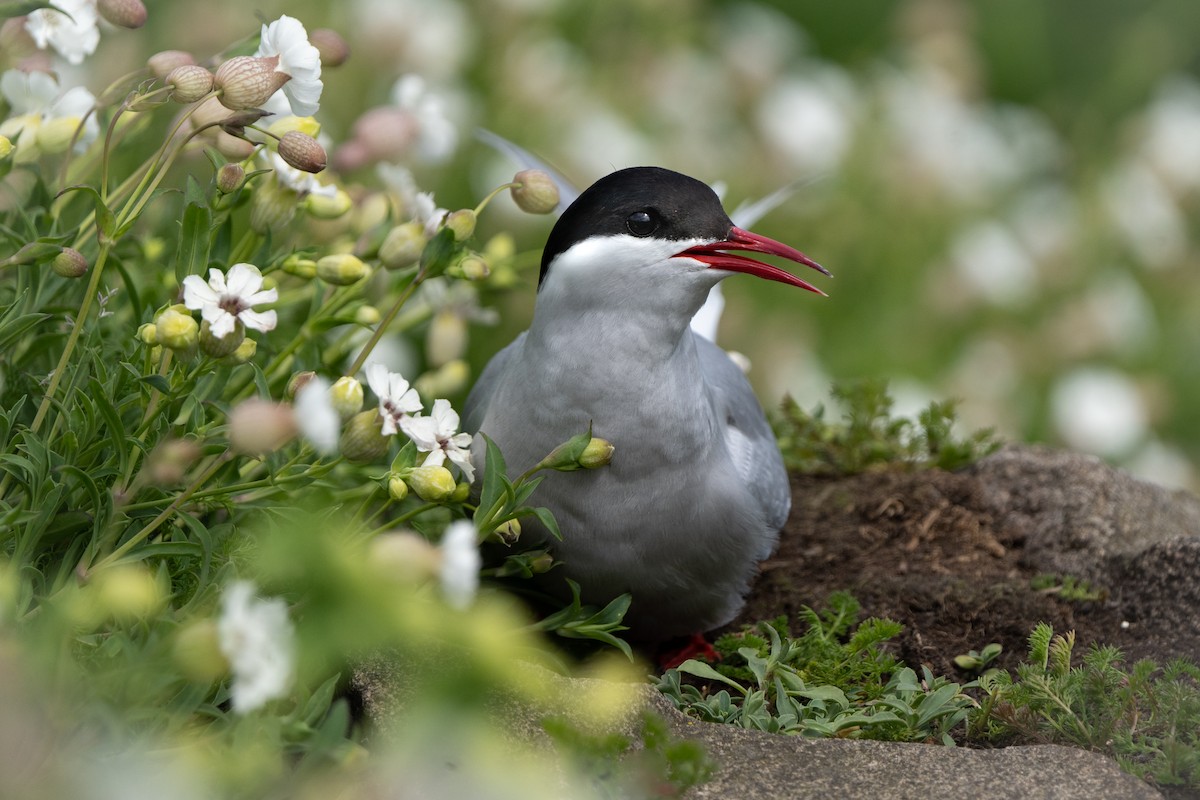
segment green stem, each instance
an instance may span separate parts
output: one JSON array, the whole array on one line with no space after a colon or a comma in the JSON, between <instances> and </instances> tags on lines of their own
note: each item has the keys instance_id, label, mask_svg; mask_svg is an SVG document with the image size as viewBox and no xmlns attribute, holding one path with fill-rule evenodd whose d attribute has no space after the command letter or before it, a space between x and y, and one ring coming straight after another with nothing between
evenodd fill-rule
<instances>
[{"instance_id":1,"label":"green stem","mask_svg":"<svg viewBox=\"0 0 1200 800\"><path fill-rule=\"evenodd\" d=\"M495 197L504 190L518 187L521 184L514 182L501 185L497 187L480 201L481 202L474 208L474 213L477 217Z\"/></svg>"},{"instance_id":2,"label":"green stem","mask_svg":"<svg viewBox=\"0 0 1200 800\"><path fill-rule=\"evenodd\" d=\"M353 364L345 374L352 377L358 374L366 360L402 307L412 295L416 288L423 280L423 275L418 273L401 294L396 302L382 318L370 340L366 343Z\"/></svg>"}]
</instances>

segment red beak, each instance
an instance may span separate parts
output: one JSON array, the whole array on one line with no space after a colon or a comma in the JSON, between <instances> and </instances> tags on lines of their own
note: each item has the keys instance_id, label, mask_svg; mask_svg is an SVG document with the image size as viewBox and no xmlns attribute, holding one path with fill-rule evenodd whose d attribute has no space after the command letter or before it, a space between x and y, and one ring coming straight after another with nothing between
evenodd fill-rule
<instances>
[{"instance_id":1,"label":"red beak","mask_svg":"<svg viewBox=\"0 0 1200 800\"><path fill-rule=\"evenodd\" d=\"M676 257L689 257L706 264L712 268L749 274L795 286L825 296L824 292L805 281L781 269L749 257L726 252L730 249L755 252L778 256L814 269L832 278L826 269L796 249L772 239L734 226L730 231L726 240L690 248L677 254Z\"/></svg>"}]
</instances>

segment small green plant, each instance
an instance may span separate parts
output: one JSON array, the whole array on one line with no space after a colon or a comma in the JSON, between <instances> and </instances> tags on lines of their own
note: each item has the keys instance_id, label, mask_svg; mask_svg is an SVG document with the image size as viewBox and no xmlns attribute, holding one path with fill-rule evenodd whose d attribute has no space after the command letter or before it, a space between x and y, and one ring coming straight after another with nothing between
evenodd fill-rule
<instances>
[{"instance_id":1,"label":"small green plant","mask_svg":"<svg viewBox=\"0 0 1200 800\"><path fill-rule=\"evenodd\" d=\"M825 406L819 406L811 413L804 411L790 398L786 398L775 429L788 468L811 474L830 475L856 474L882 464L907 464L917 468L958 469L996 450L1001 443L991 428L978 431L964 438L955 437L953 431L956 418L954 401L933 402L913 420L891 416L893 403L885 381L870 380L834 385L831 390L833 397L843 408L843 422L827 422Z\"/></svg>"},{"instance_id":2,"label":"small green plant","mask_svg":"<svg viewBox=\"0 0 1200 800\"><path fill-rule=\"evenodd\" d=\"M1107 597L1107 590L1095 586L1088 581L1068 575L1062 576L1051 574L1041 574L1031 579L1031 588L1050 594L1054 594L1064 600L1072 602L1081 602L1102 600Z\"/></svg>"},{"instance_id":3,"label":"small green plant","mask_svg":"<svg viewBox=\"0 0 1200 800\"><path fill-rule=\"evenodd\" d=\"M971 650L965 654L960 654L954 658L954 663L961 669L971 672L978 672L984 669L999 656L1003 649L1000 643L989 643L981 651Z\"/></svg>"},{"instance_id":4,"label":"small green plant","mask_svg":"<svg viewBox=\"0 0 1200 800\"><path fill-rule=\"evenodd\" d=\"M1109 754L1127 771L1158 784L1200 786L1200 668L1179 658L1162 667L1148 658L1126 666L1122 652L1113 647L1093 645L1077 666L1071 666L1075 641L1073 632L1056 636L1050 626L1041 622L1029 636L1029 660L1018 667L1015 675L1000 670L980 678L979 684L984 693L983 704L971 722L970 731L988 738L1072 744Z\"/></svg>"},{"instance_id":5,"label":"small green plant","mask_svg":"<svg viewBox=\"0 0 1200 800\"><path fill-rule=\"evenodd\" d=\"M975 684L959 685L923 669L919 679L915 671L900 664L880 646L900 633L901 625L890 620L870 619L855 627L860 606L848 593L835 593L822 613L806 607L802 615L809 627L800 638L789 637L782 619L717 640L718 651L723 653L723 664L717 668L691 659L660 678L658 688L683 711L700 719L772 732L899 741L940 741L952 745L950 732L964 721L975 702L963 692ZM682 680L681 672L727 687L710 694Z\"/></svg>"}]
</instances>

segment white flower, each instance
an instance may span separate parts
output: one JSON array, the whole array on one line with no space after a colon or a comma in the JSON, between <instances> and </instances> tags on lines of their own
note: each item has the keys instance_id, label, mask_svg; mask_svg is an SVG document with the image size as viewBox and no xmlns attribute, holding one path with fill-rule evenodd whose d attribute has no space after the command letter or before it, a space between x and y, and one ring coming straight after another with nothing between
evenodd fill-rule
<instances>
[{"instance_id":1,"label":"white flower","mask_svg":"<svg viewBox=\"0 0 1200 800\"><path fill-rule=\"evenodd\" d=\"M277 152L269 152L270 167L274 170L276 180L282 185L297 192L300 196L314 195L331 198L337 198L338 187L334 184L323 185L315 175L295 168L287 164Z\"/></svg>"},{"instance_id":2,"label":"white flower","mask_svg":"<svg viewBox=\"0 0 1200 800\"><path fill-rule=\"evenodd\" d=\"M406 435L416 444L419 451L429 453L422 465L429 466L442 466L447 458L457 465L468 482L473 482L474 472L470 451L472 436L467 433L458 433L460 418L446 399L436 399L429 416L407 417L401 421L401 427Z\"/></svg>"},{"instance_id":3,"label":"white flower","mask_svg":"<svg viewBox=\"0 0 1200 800\"><path fill-rule=\"evenodd\" d=\"M26 19L25 27L39 49L51 47L70 63L76 65L81 63L85 57L93 53L99 41L98 18L95 0L55 0L55 6L65 13L44 8L31 12Z\"/></svg>"},{"instance_id":4,"label":"white flower","mask_svg":"<svg viewBox=\"0 0 1200 800\"><path fill-rule=\"evenodd\" d=\"M467 608L472 601L478 588L481 561L474 524L464 520L454 521L446 530L441 541L442 558L440 576L443 593L451 606L460 610Z\"/></svg>"},{"instance_id":5,"label":"white flower","mask_svg":"<svg viewBox=\"0 0 1200 800\"><path fill-rule=\"evenodd\" d=\"M44 72L27 72L13 68L0 75L0 91L10 108L11 116L0 125L0 134L13 140L19 152L28 151L34 159L37 154L36 141L39 128L47 122L58 120L73 122L72 131L82 123L83 127L76 141L76 150L81 151L97 138L99 130L94 114L90 114L95 104L95 97L85 87L74 87L61 94L56 77Z\"/></svg>"},{"instance_id":6,"label":"white flower","mask_svg":"<svg viewBox=\"0 0 1200 800\"><path fill-rule=\"evenodd\" d=\"M441 163L452 155L457 145L458 138L457 129L446 113L443 99L428 88L423 78L414 74L402 76L393 87L392 100L395 105L411 114L416 123L417 134L416 149L419 160L430 163Z\"/></svg>"},{"instance_id":7,"label":"white flower","mask_svg":"<svg viewBox=\"0 0 1200 800\"><path fill-rule=\"evenodd\" d=\"M412 215L413 219L423 225L425 234L430 237L435 235L448 210L437 206L432 192L420 192L411 171L403 166L387 163L377 164L377 174L386 185L398 195L406 212Z\"/></svg>"},{"instance_id":8,"label":"white flower","mask_svg":"<svg viewBox=\"0 0 1200 800\"><path fill-rule=\"evenodd\" d=\"M255 710L271 700L284 696L292 681L294 663L293 630L284 601L280 599L265 600L255 597L256 586L248 581L236 581L226 587L221 604L221 615L217 624L220 649L230 663L233 676L231 695L233 710L243 713Z\"/></svg>"},{"instance_id":9,"label":"white flower","mask_svg":"<svg viewBox=\"0 0 1200 800\"><path fill-rule=\"evenodd\" d=\"M1108 368L1080 367L1060 378L1053 387L1051 399L1052 412L1056 428L1068 445L1078 449L1113 458L1129 454L1145 437L1149 429L1147 410L1135 383L1123 373Z\"/></svg>"},{"instance_id":10,"label":"white flower","mask_svg":"<svg viewBox=\"0 0 1200 800\"><path fill-rule=\"evenodd\" d=\"M261 291L264 279L256 266L246 263L238 263L229 268L228 278L219 269L210 269L207 285L199 276L191 275L184 279L184 303L190 309L201 310L202 318L209 323L211 334L217 338L223 338L235 330L236 322L240 320L246 327L265 332L272 330L276 325L276 314L274 310L259 312L253 310L254 305L273 302L279 297L276 289Z\"/></svg>"},{"instance_id":11,"label":"white flower","mask_svg":"<svg viewBox=\"0 0 1200 800\"><path fill-rule=\"evenodd\" d=\"M391 372L383 364L373 363L367 367L367 377L369 386L379 399L379 413L383 420L381 432L386 436L395 434L400 428L402 422L423 408L418 394L399 373Z\"/></svg>"},{"instance_id":12,"label":"white flower","mask_svg":"<svg viewBox=\"0 0 1200 800\"><path fill-rule=\"evenodd\" d=\"M262 28L261 38L256 57L279 58L274 71L288 75L291 79L281 88L290 102L293 113L298 116L312 116L317 112L323 87L319 50L309 42L307 32L303 24L295 18L285 15Z\"/></svg>"},{"instance_id":13,"label":"white flower","mask_svg":"<svg viewBox=\"0 0 1200 800\"><path fill-rule=\"evenodd\" d=\"M318 376L312 378L297 392L294 402L295 419L300 431L319 453L326 455L336 453L342 420L332 404L329 392L330 383L325 379Z\"/></svg>"}]
</instances>

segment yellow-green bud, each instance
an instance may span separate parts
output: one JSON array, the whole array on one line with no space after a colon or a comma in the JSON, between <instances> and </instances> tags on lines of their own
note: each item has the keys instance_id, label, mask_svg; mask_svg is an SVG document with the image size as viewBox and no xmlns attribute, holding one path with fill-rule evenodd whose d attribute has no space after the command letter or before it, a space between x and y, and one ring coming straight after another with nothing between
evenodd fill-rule
<instances>
[{"instance_id":1,"label":"yellow-green bud","mask_svg":"<svg viewBox=\"0 0 1200 800\"><path fill-rule=\"evenodd\" d=\"M452 231L457 242L462 242L468 239L473 235L476 225L476 213L470 209L460 209L448 214L444 222L445 226Z\"/></svg>"},{"instance_id":2,"label":"yellow-green bud","mask_svg":"<svg viewBox=\"0 0 1200 800\"><path fill-rule=\"evenodd\" d=\"M379 323L381 319L381 315L379 311L375 306L368 305L364 305L355 310L355 322L360 325L367 327L373 326Z\"/></svg>"},{"instance_id":3,"label":"yellow-green bud","mask_svg":"<svg viewBox=\"0 0 1200 800\"><path fill-rule=\"evenodd\" d=\"M190 314L181 313L173 307L166 310L158 316L155 322L159 344L174 350L187 350L196 346L199 339L199 325Z\"/></svg>"},{"instance_id":4,"label":"yellow-green bud","mask_svg":"<svg viewBox=\"0 0 1200 800\"><path fill-rule=\"evenodd\" d=\"M220 639L216 623L212 620L200 620L186 624L176 635L172 647L172 659L183 676L191 682L201 685L209 685L223 677L229 671L229 665L220 648Z\"/></svg>"},{"instance_id":5,"label":"yellow-green bud","mask_svg":"<svg viewBox=\"0 0 1200 800\"><path fill-rule=\"evenodd\" d=\"M78 251L72 248L64 247L60 253L51 261L51 268L58 275L65 278L78 278L87 273L89 265L84 256Z\"/></svg>"},{"instance_id":6,"label":"yellow-green bud","mask_svg":"<svg viewBox=\"0 0 1200 800\"><path fill-rule=\"evenodd\" d=\"M286 395L289 399L294 398L299 391L313 379L317 374L313 371L302 371L292 375L285 390Z\"/></svg>"},{"instance_id":7,"label":"yellow-green bud","mask_svg":"<svg viewBox=\"0 0 1200 800\"><path fill-rule=\"evenodd\" d=\"M379 259L388 270L402 269L417 263L427 242L423 226L415 221L396 226L390 230L379 248Z\"/></svg>"},{"instance_id":8,"label":"yellow-green bud","mask_svg":"<svg viewBox=\"0 0 1200 800\"><path fill-rule=\"evenodd\" d=\"M317 262L311 259L306 258L298 254L291 254L283 262L281 266L284 272L306 279L310 279L316 276L317 270Z\"/></svg>"},{"instance_id":9,"label":"yellow-green bud","mask_svg":"<svg viewBox=\"0 0 1200 800\"><path fill-rule=\"evenodd\" d=\"M170 72L178 66L196 64L195 58L189 52L178 50L167 50L153 54L147 61L147 65L154 76L162 81Z\"/></svg>"},{"instance_id":10,"label":"yellow-green bud","mask_svg":"<svg viewBox=\"0 0 1200 800\"><path fill-rule=\"evenodd\" d=\"M172 88L171 99L182 104L189 104L199 101L212 91L214 79L213 73L201 66L192 64L179 66L173 69L165 78L164 83Z\"/></svg>"},{"instance_id":11,"label":"yellow-green bud","mask_svg":"<svg viewBox=\"0 0 1200 800\"><path fill-rule=\"evenodd\" d=\"M113 25L130 29L136 29L141 27L145 24L147 17L147 10L141 0L97 0L97 10L102 18Z\"/></svg>"},{"instance_id":12,"label":"yellow-green bud","mask_svg":"<svg viewBox=\"0 0 1200 800\"><path fill-rule=\"evenodd\" d=\"M426 354L429 361L438 366L462 357L466 349L468 337L468 329L466 321L460 315L449 309L444 309L433 316L426 339Z\"/></svg>"},{"instance_id":13,"label":"yellow-green bud","mask_svg":"<svg viewBox=\"0 0 1200 800\"><path fill-rule=\"evenodd\" d=\"M492 273L489 264L479 254L467 254L458 264L458 269L461 273L463 278L473 281L485 280Z\"/></svg>"},{"instance_id":14,"label":"yellow-green bud","mask_svg":"<svg viewBox=\"0 0 1200 800\"><path fill-rule=\"evenodd\" d=\"M323 257L317 262L316 273L318 277L326 282L334 285L343 286L354 284L366 277L369 273L369 268L362 260L349 253L339 253Z\"/></svg>"},{"instance_id":15,"label":"yellow-green bud","mask_svg":"<svg viewBox=\"0 0 1200 800\"><path fill-rule=\"evenodd\" d=\"M332 197L325 194L315 193L309 193L304 200L304 207L308 214L318 219L336 219L346 214L353 206L353 202L348 193L339 188Z\"/></svg>"},{"instance_id":16,"label":"yellow-green bud","mask_svg":"<svg viewBox=\"0 0 1200 800\"><path fill-rule=\"evenodd\" d=\"M214 85L220 92L219 101L229 109L237 110L261 107L277 91L289 80L290 76L275 69L277 59L251 56L237 56L223 63L216 71Z\"/></svg>"},{"instance_id":17,"label":"yellow-green bud","mask_svg":"<svg viewBox=\"0 0 1200 800\"><path fill-rule=\"evenodd\" d=\"M158 344L158 337L157 326L153 323L146 323L138 327L136 337L143 343L147 345L153 346Z\"/></svg>"},{"instance_id":18,"label":"yellow-green bud","mask_svg":"<svg viewBox=\"0 0 1200 800\"><path fill-rule=\"evenodd\" d=\"M258 182L253 192L250 215L250 226L256 232L262 234L281 229L289 223L293 217L299 202L297 193L281 185L274 180Z\"/></svg>"},{"instance_id":19,"label":"yellow-green bud","mask_svg":"<svg viewBox=\"0 0 1200 800\"><path fill-rule=\"evenodd\" d=\"M518 172L511 181L517 185L511 188L511 195L517 206L527 213L542 214L551 213L558 206L560 199L558 188L549 174L544 171L535 169L529 169Z\"/></svg>"},{"instance_id":20,"label":"yellow-green bud","mask_svg":"<svg viewBox=\"0 0 1200 800\"><path fill-rule=\"evenodd\" d=\"M409 489L407 485L400 477L393 475L388 482L388 491L391 498L397 502L402 502L408 497Z\"/></svg>"},{"instance_id":21,"label":"yellow-green bud","mask_svg":"<svg viewBox=\"0 0 1200 800\"><path fill-rule=\"evenodd\" d=\"M242 343L245 338L245 329L240 320L236 320L233 330L223 337L218 338L211 333L211 327L208 321L202 321L200 328L200 348L204 354L214 358L220 358L231 355Z\"/></svg>"},{"instance_id":22,"label":"yellow-green bud","mask_svg":"<svg viewBox=\"0 0 1200 800\"><path fill-rule=\"evenodd\" d=\"M70 146L82 124L82 119L76 116L66 116L45 120L38 128L36 134L36 144L41 151L46 154L55 154L65 152Z\"/></svg>"},{"instance_id":23,"label":"yellow-green bud","mask_svg":"<svg viewBox=\"0 0 1200 800\"><path fill-rule=\"evenodd\" d=\"M327 162L327 156L325 150L313 137L298 131L289 131L282 136L278 144L278 154L289 165L304 172L317 173L325 169Z\"/></svg>"},{"instance_id":24,"label":"yellow-green bud","mask_svg":"<svg viewBox=\"0 0 1200 800\"><path fill-rule=\"evenodd\" d=\"M521 532L521 525L518 519L513 519L505 522L498 526L494 531L495 536L501 540L504 544L509 545L515 544L519 540Z\"/></svg>"},{"instance_id":25,"label":"yellow-green bud","mask_svg":"<svg viewBox=\"0 0 1200 800\"><path fill-rule=\"evenodd\" d=\"M329 396L331 405L343 420L348 419L361 411L364 398L364 391L360 382L353 377L345 376L340 378L330 387Z\"/></svg>"},{"instance_id":26,"label":"yellow-green bud","mask_svg":"<svg viewBox=\"0 0 1200 800\"><path fill-rule=\"evenodd\" d=\"M579 465L586 469L593 469L605 466L611 462L615 447L608 441L598 437L593 437L585 448L579 459Z\"/></svg>"},{"instance_id":27,"label":"yellow-green bud","mask_svg":"<svg viewBox=\"0 0 1200 800\"><path fill-rule=\"evenodd\" d=\"M471 484L461 480L456 486L455 493L450 497L450 502L457 503L466 502L470 496Z\"/></svg>"},{"instance_id":28,"label":"yellow-green bud","mask_svg":"<svg viewBox=\"0 0 1200 800\"><path fill-rule=\"evenodd\" d=\"M411 531L402 530L383 534L372 540L369 545L369 562L383 577L408 583L420 581L437 576L441 562L441 552L423 537Z\"/></svg>"},{"instance_id":29,"label":"yellow-green bud","mask_svg":"<svg viewBox=\"0 0 1200 800\"><path fill-rule=\"evenodd\" d=\"M9 138L5 136L0 136L0 161L6 158L13 152L13 144Z\"/></svg>"},{"instance_id":30,"label":"yellow-green bud","mask_svg":"<svg viewBox=\"0 0 1200 800\"><path fill-rule=\"evenodd\" d=\"M414 386L422 397L444 397L456 394L465 388L470 376L470 367L464 359L454 359L431 371L424 373L414 381Z\"/></svg>"},{"instance_id":31,"label":"yellow-green bud","mask_svg":"<svg viewBox=\"0 0 1200 800\"><path fill-rule=\"evenodd\" d=\"M160 345L154 345L150 351L150 363L156 367L162 362L163 347Z\"/></svg>"},{"instance_id":32,"label":"yellow-green bud","mask_svg":"<svg viewBox=\"0 0 1200 800\"><path fill-rule=\"evenodd\" d=\"M321 28L310 31L309 38L310 43L318 49L320 56L322 68L333 68L341 65L349 58L350 50L344 38L334 31L326 28Z\"/></svg>"},{"instance_id":33,"label":"yellow-green bud","mask_svg":"<svg viewBox=\"0 0 1200 800\"><path fill-rule=\"evenodd\" d=\"M226 357L225 361L234 364L244 364L252 360L257 350L257 343L254 339L245 338L230 355Z\"/></svg>"},{"instance_id":34,"label":"yellow-green bud","mask_svg":"<svg viewBox=\"0 0 1200 800\"><path fill-rule=\"evenodd\" d=\"M314 138L320 133L321 125L314 117L301 117L293 115L288 115L276 119L267 127L267 131L276 137L283 138L287 133L295 131Z\"/></svg>"},{"instance_id":35,"label":"yellow-green bud","mask_svg":"<svg viewBox=\"0 0 1200 800\"><path fill-rule=\"evenodd\" d=\"M543 552L528 563L532 572L536 574L541 574L549 571L554 565L554 560L552 555L547 552Z\"/></svg>"},{"instance_id":36,"label":"yellow-green bud","mask_svg":"<svg viewBox=\"0 0 1200 800\"><path fill-rule=\"evenodd\" d=\"M226 163L217 172L216 184L218 191L224 194L230 194L235 192L243 186L245 178L245 173L244 169L240 164L234 163Z\"/></svg>"},{"instance_id":37,"label":"yellow-green bud","mask_svg":"<svg viewBox=\"0 0 1200 800\"><path fill-rule=\"evenodd\" d=\"M434 503L441 503L451 500L457 489L457 485L450 471L442 466L422 466L413 468L405 473L405 481L414 492L423 500Z\"/></svg>"},{"instance_id":38,"label":"yellow-green bud","mask_svg":"<svg viewBox=\"0 0 1200 800\"><path fill-rule=\"evenodd\" d=\"M100 611L120 621L129 621L145 618L157 612L166 600L153 574L144 566L124 565L106 569L98 573L95 578L96 600Z\"/></svg>"},{"instance_id":39,"label":"yellow-green bud","mask_svg":"<svg viewBox=\"0 0 1200 800\"><path fill-rule=\"evenodd\" d=\"M339 450L346 459L355 463L368 463L382 458L387 452L391 438L382 434L382 422L376 409L371 409L357 414L348 421L339 440Z\"/></svg>"}]
</instances>

